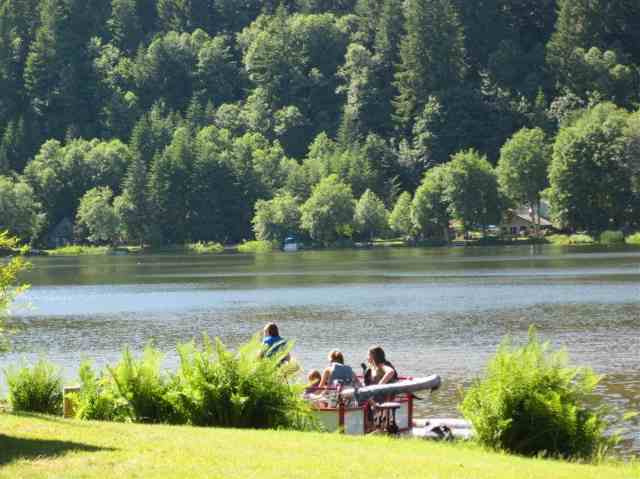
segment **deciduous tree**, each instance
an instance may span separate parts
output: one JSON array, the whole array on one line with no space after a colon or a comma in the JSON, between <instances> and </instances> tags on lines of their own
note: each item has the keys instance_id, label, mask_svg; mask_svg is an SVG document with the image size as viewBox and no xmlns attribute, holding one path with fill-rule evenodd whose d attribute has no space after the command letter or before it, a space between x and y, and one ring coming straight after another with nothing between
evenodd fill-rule
<instances>
[{"instance_id":1,"label":"deciduous tree","mask_svg":"<svg viewBox=\"0 0 640 479\"><path fill-rule=\"evenodd\" d=\"M628 113L609 103L602 103L588 110L572 125L564 128L560 131L554 144L549 176L550 185L549 196L553 215L564 227L596 233L609 229L620 229L628 219L633 198L631 181L633 174L626 156L627 148L624 132L628 122Z\"/></svg>"},{"instance_id":2,"label":"deciduous tree","mask_svg":"<svg viewBox=\"0 0 640 479\"><path fill-rule=\"evenodd\" d=\"M354 213L354 201L351 189L347 184L341 182L336 175L330 175L322 180L313 190L311 197L305 202L301 209L302 214L301 221L302 228L308 232L312 239L325 243L329 243L339 238L350 237L353 229L352 225Z\"/></svg>"},{"instance_id":3,"label":"deciduous tree","mask_svg":"<svg viewBox=\"0 0 640 479\"><path fill-rule=\"evenodd\" d=\"M93 242L106 242L115 243L118 238L119 225L118 220L113 204L113 194L110 188L106 187L97 187L88 191L81 199L77 214L76 223L80 228L85 228L87 232L87 239Z\"/></svg>"},{"instance_id":4,"label":"deciduous tree","mask_svg":"<svg viewBox=\"0 0 640 479\"><path fill-rule=\"evenodd\" d=\"M360 236L372 241L374 237L383 235L388 230L389 214L385 207L384 203L368 188L355 205L354 222L355 230Z\"/></svg>"},{"instance_id":5,"label":"deciduous tree","mask_svg":"<svg viewBox=\"0 0 640 479\"><path fill-rule=\"evenodd\" d=\"M41 205L37 200L33 190L29 185L22 180L15 180L9 177L0 176L0 231L8 231L10 235L22 238L31 242L35 240L46 222L46 218Z\"/></svg>"},{"instance_id":6,"label":"deciduous tree","mask_svg":"<svg viewBox=\"0 0 640 479\"><path fill-rule=\"evenodd\" d=\"M546 140L544 132L540 128L530 129L525 128L516 133L502 148L500 158L496 170L499 186L506 197L517 206L526 205L533 211L533 217L538 229L540 222L540 209L541 193L548 185L548 170L551 154L551 150Z\"/></svg>"},{"instance_id":7,"label":"deciduous tree","mask_svg":"<svg viewBox=\"0 0 640 479\"><path fill-rule=\"evenodd\" d=\"M469 150L455 154L450 163L446 165L447 171L447 177L446 196L448 200L452 218L459 221L467 231L473 228L480 228L484 231L491 224L498 224L501 218L502 201L499 194L497 177L493 168L486 158L474 150Z\"/></svg>"}]
</instances>

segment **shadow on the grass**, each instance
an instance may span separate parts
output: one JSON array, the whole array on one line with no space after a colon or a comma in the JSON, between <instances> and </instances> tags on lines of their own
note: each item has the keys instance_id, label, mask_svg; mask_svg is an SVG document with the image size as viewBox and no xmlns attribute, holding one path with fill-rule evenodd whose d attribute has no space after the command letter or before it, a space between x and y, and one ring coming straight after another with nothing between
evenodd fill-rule
<instances>
[{"instance_id":1,"label":"shadow on the grass","mask_svg":"<svg viewBox=\"0 0 640 479\"><path fill-rule=\"evenodd\" d=\"M75 452L79 451L88 452L109 451L113 449L66 441L36 439L32 439L8 436L0 434L0 467L17 460L44 459L58 457L70 452Z\"/></svg>"}]
</instances>

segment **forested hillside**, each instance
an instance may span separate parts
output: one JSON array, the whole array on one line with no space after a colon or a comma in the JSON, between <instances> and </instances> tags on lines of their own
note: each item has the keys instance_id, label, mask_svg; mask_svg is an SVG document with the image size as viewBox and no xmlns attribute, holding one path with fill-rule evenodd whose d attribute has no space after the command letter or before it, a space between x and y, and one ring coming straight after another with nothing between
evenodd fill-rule
<instances>
[{"instance_id":1,"label":"forested hillside","mask_svg":"<svg viewBox=\"0 0 640 479\"><path fill-rule=\"evenodd\" d=\"M0 227L36 244L46 243L49 232L66 217L74 223L78 241L178 243L200 241L235 242L255 236L274 240L295 232L327 243L344 237L380 235L390 222L394 233L444 237L452 218L469 230L497 223L508 205L538 206L541 194L550 201L556 224L572 230L634 229L640 221L640 15L640 2L633 0L88 0L0 0Z\"/></svg>"}]
</instances>

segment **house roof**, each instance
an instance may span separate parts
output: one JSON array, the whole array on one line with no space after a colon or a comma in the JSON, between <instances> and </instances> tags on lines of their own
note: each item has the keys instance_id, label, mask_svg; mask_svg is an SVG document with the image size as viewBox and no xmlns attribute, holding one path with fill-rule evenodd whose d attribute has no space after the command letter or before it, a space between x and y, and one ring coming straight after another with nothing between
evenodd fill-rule
<instances>
[{"instance_id":1,"label":"house roof","mask_svg":"<svg viewBox=\"0 0 640 479\"><path fill-rule=\"evenodd\" d=\"M534 218L531 210L526 206L521 206L510 211L513 216L519 218L524 221L535 224ZM542 200L540 204L540 226L554 226L550 220L550 207L548 201Z\"/></svg>"},{"instance_id":2,"label":"house roof","mask_svg":"<svg viewBox=\"0 0 640 479\"><path fill-rule=\"evenodd\" d=\"M516 210L515 212L514 210L514 216L519 218L532 224L536 224L533 218L529 212L528 211L524 214ZM540 226L553 226L553 225L548 219L541 216L539 220Z\"/></svg>"}]
</instances>

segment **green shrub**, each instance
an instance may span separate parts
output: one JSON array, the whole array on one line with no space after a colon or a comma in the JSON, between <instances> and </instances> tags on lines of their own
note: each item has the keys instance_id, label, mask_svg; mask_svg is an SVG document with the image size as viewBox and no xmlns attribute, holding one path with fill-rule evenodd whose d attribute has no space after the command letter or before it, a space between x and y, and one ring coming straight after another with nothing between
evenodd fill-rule
<instances>
[{"instance_id":1,"label":"green shrub","mask_svg":"<svg viewBox=\"0 0 640 479\"><path fill-rule=\"evenodd\" d=\"M203 347L199 349L192 342L179 346L180 367L175 377L170 397L182 420L192 425L247 428L282 428L305 429L314 426L308 404L302 398L302 386L292 384L293 376L298 372L298 366L291 362L281 363L291 349L277 353L271 358L259 358L263 347L258 337L241 347L237 353L229 351L217 338L214 345L205 335Z\"/></svg>"},{"instance_id":2,"label":"green shrub","mask_svg":"<svg viewBox=\"0 0 640 479\"><path fill-rule=\"evenodd\" d=\"M626 239L626 243L628 244L635 245L640 245L640 232L639 232L637 233L636 233L627 237Z\"/></svg>"},{"instance_id":3,"label":"green shrub","mask_svg":"<svg viewBox=\"0 0 640 479\"><path fill-rule=\"evenodd\" d=\"M185 245L187 252L198 254L215 254L224 252L224 247L221 243L213 242L198 242Z\"/></svg>"},{"instance_id":4,"label":"green shrub","mask_svg":"<svg viewBox=\"0 0 640 479\"><path fill-rule=\"evenodd\" d=\"M71 245L67 246L61 247L52 250L48 250L48 255L61 256L69 256L92 255L105 255L109 254L114 250L110 247L106 246L90 246Z\"/></svg>"},{"instance_id":5,"label":"green shrub","mask_svg":"<svg viewBox=\"0 0 640 479\"><path fill-rule=\"evenodd\" d=\"M125 348L120 361L116 366L107 368L115 384L116 400L121 400L127 403L126 412L133 422L158 423L175 421L174 412L166 398L170 385L169 379L161 371L162 353L151 346L147 346L141 358L137 359L133 357L128 348Z\"/></svg>"},{"instance_id":6,"label":"green shrub","mask_svg":"<svg viewBox=\"0 0 640 479\"><path fill-rule=\"evenodd\" d=\"M608 230L603 232L602 232L599 238L599 242L602 244L615 244L624 243L625 241L624 235L622 231L612 231Z\"/></svg>"},{"instance_id":7,"label":"green shrub","mask_svg":"<svg viewBox=\"0 0 640 479\"><path fill-rule=\"evenodd\" d=\"M461 410L466 418L472 423L480 443L492 448L525 455L547 454L551 456L569 458L591 458L605 451L614 440L603 435L606 427L604 407L590 407L586 400L601 379L589 369L569 367L566 353L550 351L548 343L540 344L532 327L526 346L521 348L513 347L507 337L489 363L485 377L475 382L467 392L461 405Z\"/></svg>"},{"instance_id":8,"label":"green shrub","mask_svg":"<svg viewBox=\"0 0 640 479\"><path fill-rule=\"evenodd\" d=\"M9 403L14 411L34 412L50 414L60 414L62 410L62 381L59 369L45 359L40 359L30 368L24 365L17 367L10 367L4 370L9 392Z\"/></svg>"},{"instance_id":9,"label":"green shrub","mask_svg":"<svg viewBox=\"0 0 640 479\"><path fill-rule=\"evenodd\" d=\"M554 235L550 235L546 237L547 241L554 245L561 246L571 245L570 244L569 235L556 234Z\"/></svg>"},{"instance_id":10,"label":"green shrub","mask_svg":"<svg viewBox=\"0 0 640 479\"><path fill-rule=\"evenodd\" d=\"M570 244L575 245L592 244L595 242L594 238L586 234L574 234L569 237Z\"/></svg>"},{"instance_id":11,"label":"green shrub","mask_svg":"<svg viewBox=\"0 0 640 479\"><path fill-rule=\"evenodd\" d=\"M114 380L110 374L105 374L97 375L93 369L89 361L84 361L79 368L79 374L81 389L79 393L73 394L72 399L74 403L75 414L78 419L91 420L114 421L126 421L130 416L128 409L129 405L127 401L121 397L116 387Z\"/></svg>"},{"instance_id":12,"label":"green shrub","mask_svg":"<svg viewBox=\"0 0 640 479\"><path fill-rule=\"evenodd\" d=\"M243 253L269 253L277 250L279 246L277 242L271 241L261 240L259 241L249 241L242 244L238 245L238 252Z\"/></svg>"},{"instance_id":13,"label":"green shrub","mask_svg":"<svg viewBox=\"0 0 640 479\"><path fill-rule=\"evenodd\" d=\"M574 234L570 236L566 235L557 234L546 237L546 240L555 245L561 246L578 245L583 245L592 244L595 242L593 238L586 234Z\"/></svg>"}]
</instances>

